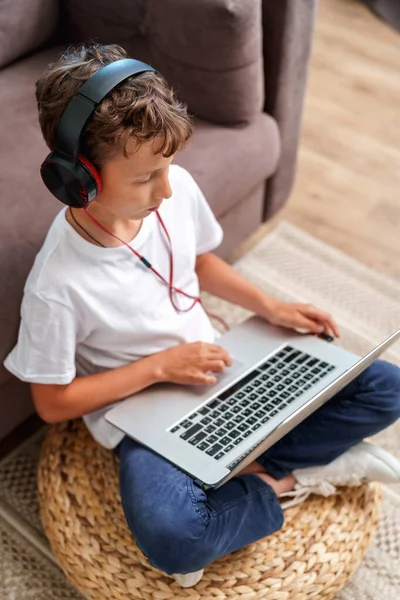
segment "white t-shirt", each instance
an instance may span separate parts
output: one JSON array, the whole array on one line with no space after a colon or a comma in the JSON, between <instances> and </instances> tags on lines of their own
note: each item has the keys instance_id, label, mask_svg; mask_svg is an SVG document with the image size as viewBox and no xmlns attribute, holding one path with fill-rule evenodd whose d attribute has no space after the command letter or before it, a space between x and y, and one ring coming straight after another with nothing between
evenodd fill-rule
<instances>
[{"instance_id":1,"label":"white t-shirt","mask_svg":"<svg viewBox=\"0 0 400 600\"><path fill-rule=\"evenodd\" d=\"M102 248L83 239L67 222L64 208L53 221L43 246L37 256L25 286L21 312L22 317L17 344L5 360L5 367L22 381L48 384L68 384L77 376L92 374L120 367L141 358L179 344L199 341L214 342L215 332L206 313L198 302L190 312L178 313L171 304L168 287L125 246L114 248ZM196 256L214 249L221 243L223 233L195 180L186 170L176 165L171 165L169 174L172 196L163 202L159 211L171 238L174 262L174 286L194 296L200 293L195 267ZM154 212L143 220L141 229L130 245L142 255L168 280L169 276L169 253L165 235ZM82 417L95 440L107 448L114 448L125 435L106 421L104 415L109 408L105 407ZM194 301L175 293L175 303L182 308L188 307Z\"/></svg>"}]
</instances>

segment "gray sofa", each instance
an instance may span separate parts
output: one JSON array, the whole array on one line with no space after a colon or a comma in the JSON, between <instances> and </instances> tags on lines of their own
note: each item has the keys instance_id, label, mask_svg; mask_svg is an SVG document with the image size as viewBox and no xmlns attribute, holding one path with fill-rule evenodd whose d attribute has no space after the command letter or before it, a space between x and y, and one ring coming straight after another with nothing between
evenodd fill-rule
<instances>
[{"instance_id":1,"label":"gray sofa","mask_svg":"<svg viewBox=\"0 0 400 600\"><path fill-rule=\"evenodd\" d=\"M0 327L0 440L34 412L28 385L20 383L6 371L1 363L16 341L24 282L51 222L61 206L47 191L40 180L39 167L47 152L39 130L34 94L34 83L44 69L67 43L95 41L120 44L134 57L149 62L160 70L187 103L196 120L194 137L176 161L191 172L200 185L225 232L225 239L218 253L225 257L266 219L273 215L287 200L293 182L301 122L303 101L314 21L316 0L115 0L65 0L59 4L54 0L13 0L0 14L0 111L2 215L0 222L0 300L1 304Z\"/></svg>"}]
</instances>

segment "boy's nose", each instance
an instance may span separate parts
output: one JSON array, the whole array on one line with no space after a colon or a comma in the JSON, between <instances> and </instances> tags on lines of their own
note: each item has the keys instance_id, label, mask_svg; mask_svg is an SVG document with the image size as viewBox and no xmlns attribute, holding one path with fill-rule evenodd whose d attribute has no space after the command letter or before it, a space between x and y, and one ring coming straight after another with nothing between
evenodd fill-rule
<instances>
[{"instance_id":1,"label":"boy's nose","mask_svg":"<svg viewBox=\"0 0 400 600\"><path fill-rule=\"evenodd\" d=\"M168 175L165 175L167 176L163 178L162 182L156 192L155 197L158 199L167 199L171 197L172 195L172 191L169 180Z\"/></svg>"}]
</instances>

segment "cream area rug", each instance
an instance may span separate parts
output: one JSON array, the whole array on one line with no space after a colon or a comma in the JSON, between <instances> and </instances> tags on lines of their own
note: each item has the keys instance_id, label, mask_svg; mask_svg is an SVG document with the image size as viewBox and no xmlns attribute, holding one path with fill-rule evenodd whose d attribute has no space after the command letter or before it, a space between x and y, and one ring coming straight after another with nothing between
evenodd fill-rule
<instances>
[{"instance_id":1,"label":"cream area rug","mask_svg":"<svg viewBox=\"0 0 400 600\"><path fill-rule=\"evenodd\" d=\"M313 238L287 222L282 222L234 265L239 272L273 296L287 301L310 302L331 313L340 328L341 338L334 343L358 354L365 354L400 326L400 284L371 270L340 252ZM36 492L36 472L41 442L46 431L46 426L0 463L0 600L82 600L82 596L70 585L56 564L44 536L40 521ZM393 600L400 595L400 486L384 487L382 514L378 530L362 564L351 580L339 595L336 600ZM207 309L221 316L232 325L244 319L250 313L204 294ZM372 439L400 459L400 421ZM400 346L398 342L382 357L400 366Z\"/></svg>"}]
</instances>

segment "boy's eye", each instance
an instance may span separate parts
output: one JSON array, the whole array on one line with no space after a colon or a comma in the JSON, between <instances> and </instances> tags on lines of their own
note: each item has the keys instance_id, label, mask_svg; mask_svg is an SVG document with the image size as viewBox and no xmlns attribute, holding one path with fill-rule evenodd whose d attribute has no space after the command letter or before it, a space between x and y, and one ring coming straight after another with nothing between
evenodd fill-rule
<instances>
[{"instance_id":1,"label":"boy's eye","mask_svg":"<svg viewBox=\"0 0 400 600\"><path fill-rule=\"evenodd\" d=\"M140 181L134 183L141 185L142 184L144 184L150 181L151 177L149 177L149 178L143 181Z\"/></svg>"}]
</instances>

